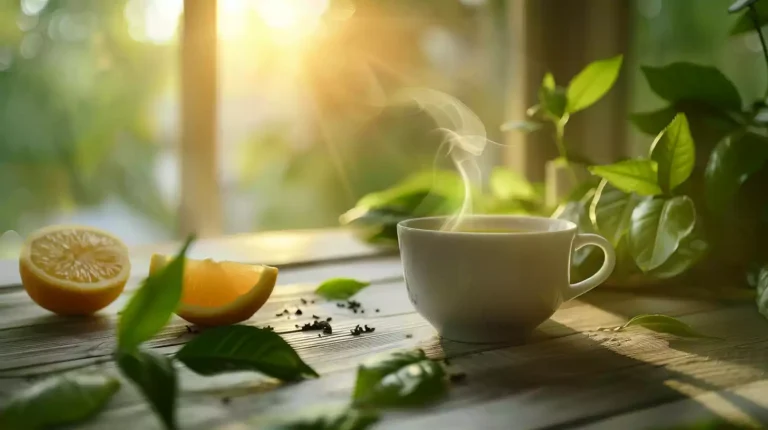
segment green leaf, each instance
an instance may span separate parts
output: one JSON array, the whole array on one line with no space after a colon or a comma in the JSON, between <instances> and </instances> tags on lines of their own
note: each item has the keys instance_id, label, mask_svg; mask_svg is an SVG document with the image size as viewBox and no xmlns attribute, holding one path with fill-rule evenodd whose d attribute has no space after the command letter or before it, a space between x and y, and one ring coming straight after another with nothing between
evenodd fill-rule
<instances>
[{"instance_id":1,"label":"green leaf","mask_svg":"<svg viewBox=\"0 0 768 430\"><path fill-rule=\"evenodd\" d=\"M654 279L669 279L680 275L686 272L697 264L706 254L709 249L708 243L702 239L696 236L694 232L682 240L677 250L660 266L647 273L647 276Z\"/></svg>"},{"instance_id":2,"label":"green leaf","mask_svg":"<svg viewBox=\"0 0 768 430\"><path fill-rule=\"evenodd\" d=\"M114 394L119 390L120 384L118 380L101 374L65 374L59 376L46 379L13 396L0 412L0 428L7 430L32 430L77 423L85 420L100 412Z\"/></svg>"},{"instance_id":3,"label":"green leaf","mask_svg":"<svg viewBox=\"0 0 768 430\"><path fill-rule=\"evenodd\" d=\"M704 335L699 333L687 324L673 317L656 314L650 314L635 316L620 328L623 329L632 326L640 326L659 333L671 334L679 337L688 338L719 339L714 337Z\"/></svg>"},{"instance_id":4,"label":"green leaf","mask_svg":"<svg viewBox=\"0 0 768 430\"><path fill-rule=\"evenodd\" d=\"M379 412L369 409L360 409L348 406L343 408L325 408L307 412L297 412L298 416L288 420L281 420L277 423L265 427L271 430L366 430L379 420Z\"/></svg>"},{"instance_id":5,"label":"green leaf","mask_svg":"<svg viewBox=\"0 0 768 430\"><path fill-rule=\"evenodd\" d=\"M705 182L707 203L710 210L715 216L721 216L732 207L741 185L762 168L768 161L768 138L752 133L746 133L740 137L736 136L729 136L718 144L710 156L705 172Z\"/></svg>"},{"instance_id":6,"label":"green leaf","mask_svg":"<svg viewBox=\"0 0 768 430\"><path fill-rule=\"evenodd\" d=\"M724 74L714 67L704 66L683 62L678 62L662 67L650 67L646 66L642 68L645 76L652 90L663 99L673 103L688 101L696 101L703 102L715 107L738 111L742 108L741 98L735 86Z\"/></svg>"},{"instance_id":7,"label":"green leaf","mask_svg":"<svg viewBox=\"0 0 768 430\"><path fill-rule=\"evenodd\" d=\"M194 239L191 235L186 241L179 253L173 260L156 274L150 275L136 292L122 311L118 326L118 346L120 350L127 351L135 350L140 344L149 339L162 329L168 322L176 309L181 298L183 284L184 262L186 251Z\"/></svg>"},{"instance_id":8,"label":"green leaf","mask_svg":"<svg viewBox=\"0 0 768 430\"><path fill-rule=\"evenodd\" d=\"M630 115L630 120L638 129L644 133L655 136L662 132L672 121L675 118L677 111L672 105L659 110L648 112L634 113Z\"/></svg>"},{"instance_id":9,"label":"green leaf","mask_svg":"<svg viewBox=\"0 0 768 430\"><path fill-rule=\"evenodd\" d=\"M695 162L695 148L693 139L691 135L687 118L684 114L679 113L663 132L659 134L651 148L651 158L658 164L658 182L664 192L669 192L687 180L693 170Z\"/></svg>"},{"instance_id":10,"label":"green leaf","mask_svg":"<svg viewBox=\"0 0 768 430\"><path fill-rule=\"evenodd\" d=\"M757 279L756 292L756 301L759 312L765 317L768 318L768 265L761 267L758 273Z\"/></svg>"},{"instance_id":11,"label":"green leaf","mask_svg":"<svg viewBox=\"0 0 768 430\"><path fill-rule=\"evenodd\" d=\"M293 381L308 377L320 376L303 361L291 346L279 335L271 331L249 326L234 325L214 328L204 331L189 342L176 354L175 358L197 374L206 376L237 371L255 371L285 381Z\"/></svg>"},{"instance_id":12,"label":"green leaf","mask_svg":"<svg viewBox=\"0 0 768 430\"><path fill-rule=\"evenodd\" d=\"M535 201L539 199L539 195L530 182L529 182L515 172L507 168L497 167L492 170L490 177L490 189L494 197L503 200L515 200Z\"/></svg>"},{"instance_id":13,"label":"green leaf","mask_svg":"<svg viewBox=\"0 0 768 430\"><path fill-rule=\"evenodd\" d=\"M733 35L738 35L755 31L755 29L752 18L749 15L751 11L746 11L739 16L739 17L732 28L730 34ZM757 12L757 16L758 22L761 27L768 24L768 4L764 1L758 1L754 6Z\"/></svg>"},{"instance_id":14,"label":"green leaf","mask_svg":"<svg viewBox=\"0 0 768 430\"><path fill-rule=\"evenodd\" d=\"M177 378L176 371L170 358L155 352L136 349L132 351L121 350L116 353L117 364L123 374L135 384L167 429L176 429L175 411L177 392Z\"/></svg>"},{"instance_id":15,"label":"green leaf","mask_svg":"<svg viewBox=\"0 0 768 430\"><path fill-rule=\"evenodd\" d=\"M572 79L568 86L566 95L567 99L567 106L566 111L569 113L574 113L582 110L592 105L605 95L611 88L617 80L622 63L623 58L622 54L614 57L593 62Z\"/></svg>"},{"instance_id":16,"label":"green leaf","mask_svg":"<svg viewBox=\"0 0 768 430\"><path fill-rule=\"evenodd\" d=\"M353 296L361 290L370 285L370 282L360 281L349 278L335 278L324 281L316 290L315 293L325 298L332 300L346 300Z\"/></svg>"},{"instance_id":17,"label":"green leaf","mask_svg":"<svg viewBox=\"0 0 768 430\"><path fill-rule=\"evenodd\" d=\"M642 198L633 193L626 193L612 186L604 179L598 187L589 209L589 217L596 230L603 236L611 242L614 247L617 247L622 237L628 233L633 210L641 201Z\"/></svg>"},{"instance_id":18,"label":"green leaf","mask_svg":"<svg viewBox=\"0 0 768 430\"><path fill-rule=\"evenodd\" d=\"M610 165L593 166L589 168L590 172L605 179L612 185L622 191L630 193L633 192L642 195L650 196L660 194L661 190L657 182L657 165L655 161L642 159L624 160Z\"/></svg>"},{"instance_id":19,"label":"green leaf","mask_svg":"<svg viewBox=\"0 0 768 430\"><path fill-rule=\"evenodd\" d=\"M377 357L367 361L358 367L357 378L353 397L355 404L360 405L379 407L420 406L438 399L447 393L447 388L444 369L440 364L427 358L423 350L392 353Z\"/></svg>"},{"instance_id":20,"label":"green leaf","mask_svg":"<svg viewBox=\"0 0 768 430\"><path fill-rule=\"evenodd\" d=\"M542 84L539 90L539 105L544 114L553 120L559 120L565 114L567 101L566 93L565 89L556 86L553 75L551 73L547 73L544 78Z\"/></svg>"},{"instance_id":21,"label":"green leaf","mask_svg":"<svg viewBox=\"0 0 768 430\"><path fill-rule=\"evenodd\" d=\"M686 196L678 196L670 199L656 198L648 198L635 207L632 214L631 224L628 243L630 248L630 252L639 268L645 272L650 271L664 264L678 248L682 240L691 233L695 225L696 217L695 207L692 200Z\"/></svg>"},{"instance_id":22,"label":"green leaf","mask_svg":"<svg viewBox=\"0 0 768 430\"><path fill-rule=\"evenodd\" d=\"M525 133L529 133L538 130L542 127L542 124L537 122L529 121L521 120L523 121L509 121L505 123L501 126L501 131L505 132L510 131L517 131Z\"/></svg>"},{"instance_id":23,"label":"green leaf","mask_svg":"<svg viewBox=\"0 0 768 430\"><path fill-rule=\"evenodd\" d=\"M753 5L759 1L760 0L736 0L730 7L729 5L728 12L731 13L735 13L747 8Z\"/></svg>"}]
</instances>

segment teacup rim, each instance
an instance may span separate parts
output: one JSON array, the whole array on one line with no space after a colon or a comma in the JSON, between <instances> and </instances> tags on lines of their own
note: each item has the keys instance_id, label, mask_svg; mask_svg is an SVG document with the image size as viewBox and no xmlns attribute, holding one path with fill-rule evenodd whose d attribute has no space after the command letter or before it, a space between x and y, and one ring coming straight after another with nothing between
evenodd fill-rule
<instances>
[{"instance_id":1,"label":"teacup rim","mask_svg":"<svg viewBox=\"0 0 768 430\"><path fill-rule=\"evenodd\" d=\"M416 217L398 222L397 228L414 232L420 232L446 235L467 236L471 235L500 237L505 236L516 236L547 235L560 234L568 232L574 232L578 227L574 222L567 220L540 216L518 215L511 214L507 215L481 214L475 215L467 215L468 218L498 219L507 219L534 220L541 221L545 220L555 222L562 223L567 227L556 230L534 231L515 232L511 231L507 232L483 232L451 231L412 227L407 224L418 221L439 220L449 220L452 215L438 216Z\"/></svg>"}]
</instances>

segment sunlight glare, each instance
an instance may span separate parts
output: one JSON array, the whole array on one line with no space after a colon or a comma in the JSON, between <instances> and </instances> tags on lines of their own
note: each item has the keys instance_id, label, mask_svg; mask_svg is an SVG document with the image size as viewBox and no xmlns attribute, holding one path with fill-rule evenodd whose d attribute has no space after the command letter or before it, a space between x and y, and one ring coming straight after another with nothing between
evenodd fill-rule
<instances>
[{"instance_id":1,"label":"sunlight glare","mask_svg":"<svg viewBox=\"0 0 768 430\"><path fill-rule=\"evenodd\" d=\"M329 0L283 0L279 1L269 0L256 0L253 5L258 14L267 26L274 30L293 33L294 35L301 34L306 35L315 29L319 23L321 16L327 9L329 5Z\"/></svg>"}]
</instances>

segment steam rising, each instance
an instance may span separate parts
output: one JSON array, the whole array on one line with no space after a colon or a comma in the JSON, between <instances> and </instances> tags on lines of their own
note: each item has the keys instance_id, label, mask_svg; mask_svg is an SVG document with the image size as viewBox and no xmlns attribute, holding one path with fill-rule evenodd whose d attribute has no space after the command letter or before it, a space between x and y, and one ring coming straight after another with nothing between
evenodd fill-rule
<instances>
[{"instance_id":1,"label":"steam rising","mask_svg":"<svg viewBox=\"0 0 768 430\"><path fill-rule=\"evenodd\" d=\"M489 141L486 136L486 130L481 120L464 104L452 96L435 90L422 88L411 88L398 91L390 101L395 104L405 104L414 103L434 119L443 137L437 156L441 154L444 147L448 147L447 154L451 159L462 179L464 190L464 196L462 205L459 211L455 214L443 225L442 230L454 231L459 228L463 219L467 216L472 214L473 202L472 195L474 190L482 189L482 178L478 159L482 154L486 145Z\"/></svg>"}]
</instances>

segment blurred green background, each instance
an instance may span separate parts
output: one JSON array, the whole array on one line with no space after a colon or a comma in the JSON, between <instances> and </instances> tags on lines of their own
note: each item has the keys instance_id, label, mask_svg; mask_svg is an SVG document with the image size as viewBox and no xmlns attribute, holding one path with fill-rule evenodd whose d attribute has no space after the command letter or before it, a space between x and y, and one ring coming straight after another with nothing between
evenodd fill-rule
<instances>
[{"instance_id":1,"label":"blurred green background","mask_svg":"<svg viewBox=\"0 0 768 430\"><path fill-rule=\"evenodd\" d=\"M504 83L511 70L506 13L512 0L362 0L358 1L286 0L219 0L219 172L225 233L338 225L338 218L364 194L388 187L407 175L431 167L441 138L430 119L413 108L383 108L382 96L404 86L425 86L445 91L466 103L485 122L489 138L500 141L499 125L504 121ZM183 8L180 0L0 0L0 231L15 230L22 235L49 223L78 222L114 230L132 244L176 238L179 189L177 151L179 106L178 81L178 21ZM632 81L627 113L659 107L639 73L639 64L659 65L680 59L719 66L746 94L757 94L766 83L756 36L726 37L733 20L725 13L729 0L632 0L630 47L625 68ZM643 151L650 142L631 130L626 141ZM501 150L491 147L484 160L486 165L499 164Z\"/></svg>"}]
</instances>

